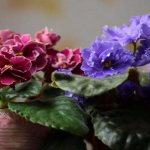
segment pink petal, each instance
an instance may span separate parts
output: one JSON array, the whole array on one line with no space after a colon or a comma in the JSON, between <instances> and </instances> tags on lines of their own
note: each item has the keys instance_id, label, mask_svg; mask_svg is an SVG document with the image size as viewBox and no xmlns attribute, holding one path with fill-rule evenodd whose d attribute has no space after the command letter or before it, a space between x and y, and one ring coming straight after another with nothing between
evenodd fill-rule
<instances>
[{"instance_id":1,"label":"pink petal","mask_svg":"<svg viewBox=\"0 0 150 150\"><path fill-rule=\"evenodd\" d=\"M19 36L17 35L16 34L15 39L11 39L6 41L4 44L4 45L10 47L8 48L13 49L14 52L17 53L21 52L22 50L23 45L21 41Z\"/></svg>"},{"instance_id":2,"label":"pink petal","mask_svg":"<svg viewBox=\"0 0 150 150\"><path fill-rule=\"evenodd\" d=\"M15 35L19 34L14 32L14 31L7 29L3 30L0 30L0 38L2 41L3 42L7 41L9 39L13 39L14 35Z\"/></svg>"},{"instance_id":3,"label":"pink petal","mask_svg":"<svg viewBox=\"0 0 150 150\"><path fill-rule=\"evenodd\" d=\"M7 71L11 71L12 70L12 66L8 65L6 65L2 68L1 68L0 72L1 70L1 74L2 74Z\"/></svg>"},{"instance_id":4,"label":"pink petal","mask_svg":"<svg viewBox=\"0 0 150 150\"><path fill-rule=\"evenodd\" d=\"M40 55L42 56L38 57L36 61L32 63L35 64L37 68L36 67L37 71L43 70L42 69L46 66L47 62L47 58L46 55Z\"/></svg>"},{"instance_id":5,"label":"pink petal","mask_svg":"<svg viewBox=\"0 0 150 150\"><path fill-rule=\"evenodd\" d=\"M35 40L39 42L43 43L47 45L50 45L51 47L55 45L60 39L60 35L58 35L58 34L53 32L49 32L47 27L44 28L46 29L43 29L37 33L35 35Z\"/></svg>"},{"instance_id":6,"label":"pink petal","mask_svg":"<svg viewBox=\"0 0 150 150\"><path fill-rule=\"evenodd\" d=\"M30 34L23 34L22 36L21 34L21 39L24 44L25 44L31 41L31 37Z\"/></svg>"},{"instance_id":7,"label":"pink petal","mask_svg":"<svg viewBox=\"0 0 150 150\"><path fill-rule=\"evenodd\" d=\"M15 56L17 57L12 57L10 60L10 62L13 66L14 69L23 71L24 72L29 71L30 70L32 65L31 61L23 56Z\"/></svg>"},{"instance_id":8,"label":"pink petal","mask_svg":"<svg viewBox=\"0 0 150 150\"><path fill-rule=\"evenodd\" d=\"M2 68L6 65L9 65L9 60L4 57L4 55L0 55L0 68Z\"/></svg>"},{"instance_id":9,"label":"pink petal","mask_svg":"<svg viewBox=\"0 0 150 150\"><path fill-rule=\"evenodd\" d=\"M61 53L57 53L57 57L58 61L63 62L61 61L66 61L66 56L65 55Z\"/></svg>"},{"instance_id":10,"label":"pink petal","mask_svg":"<svg viewBox=\"0 0 150 150\"><path fill-rule=\"evenodd\" d=\"M76 62L77 64L81 63L81 56L79 54L75 54L72 60Z\"/></svg>"},{"instance_id":11,"label":"pink petal","mask_svg":"<svg viewBox=\"0 0 150 150\"><path fill-rule=\"evenodd\" d=\"M0 51L2 55L4 55L5 58L9 59L14 56L14 53L12 49L7 46L2 46L4 47L1 47Z\"/></svg>"},{"instance_id":12,"label":"pink petal","mask_svg":"<svg viewBox=\"0 0 150 150\"><path fill-rule=\"evenodd\" d=\"M80 48L76 48L78 49L73 49L73 53L76 54L81 54L81 52Z\"/></svg>"},{"instance_id":13,"label":"pink petal","mask_svg":"<svg viewBox=\"0 0 150 150\"><path fill-rule=\"evenodd\" d=\"M46 56L45 47L43 44L37 42L33 42L33 41L29 43L23 48L23 56L24 56L32 61L35 61L40 54L45 54Z\"/></svg>"},{"instance_id":14,"label":"pink petal","mask_svg":"<svg viewBox=\"0 0 150 150\"><path fill-rule=\"evenodd\" d=\"M0 81L2 85L7 85L5 86L11 85L17 81L12 77L7 75L3 75L0 80Z\"/></svg>"},{"instance_id":15,"label":"pink petal","mask_svg":"<svg viewBox=\"0 0 150 150\"><path fill-rule=\"evenodd\" d=\"M19 72L15 70L16 71L12 70L14 71L10 73L15 77L15 78L17 82L21 82L26 81L31 79L31 72L30 71L26 72Z\"/></svg>"},{"instance_id":16,"label":"pink petal","mask_svg":"<svg viewBox=\"0 0 150 150\"><path fill-rule=\"evenodd\" d=\"M60 52L63 53L66 57L67 61L70 61L73 56L73 50L71 49L65 49L62 51Z\"/></svg>"}]
</instances>

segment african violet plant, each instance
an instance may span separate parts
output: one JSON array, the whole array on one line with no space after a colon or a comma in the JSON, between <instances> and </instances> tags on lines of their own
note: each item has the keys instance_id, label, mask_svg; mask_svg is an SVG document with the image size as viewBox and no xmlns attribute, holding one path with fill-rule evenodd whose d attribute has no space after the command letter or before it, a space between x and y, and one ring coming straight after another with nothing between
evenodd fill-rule
<instances>
[{"instance_id":1,"label":"african violet plant","mask_svg":"<svg viewBox=\"0 0 150 150\"><path fill-rule=\"evenodd\" d=\"M149 100L150 96L150 89L149 72L140 72L139 67L150 63L150 14L134 17L130 20L130 24L126 24L121 27L114 27L110 28L107 26L104 27L104 34L96 39L92 44L90 48L83 48L81 51L80 48L74 49L67 48L59 52L54 45L60 40L60 36L53 32L49 32L47 28L37 33L33 39L27 34L22 34L9 30L4 30L0 31L0 60L1 75L0 82L1 90L0 92L1 108L7 108L11 111L34 123L40 124L50 128L52 133L53 137L47 140L47 144L43 148L43 150L86 150L85 140L90 142L96 150L104 150L108 149L121 150L148 150L150 146L150 121L149 117L150 113L150 104Z\"/></svg>"}]
</instances>

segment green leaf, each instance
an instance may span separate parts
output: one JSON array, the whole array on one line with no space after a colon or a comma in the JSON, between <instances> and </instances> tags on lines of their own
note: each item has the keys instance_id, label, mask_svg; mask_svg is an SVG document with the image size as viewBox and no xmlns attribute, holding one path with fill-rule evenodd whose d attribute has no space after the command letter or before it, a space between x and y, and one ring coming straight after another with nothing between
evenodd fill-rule
<instances>
[{"instance_id":1,"label":"green leaf","mask_svg":"<svg viewBox=\"0 0 150 150\"><path fill-rule=\"evenodd\" d=\"M54 74L53 72L52 78L53 84L57 86L61 89L67 91L72 92L79 95L87 97L90 97L102 94L103 93L115 88L124 82L127 78L127 74L119 75L117 75L112 77L101 79L97 79L89 78L81 76L74 75L70 75L62 73L55 72Z\"/></svg>"},{"instance_id":2,"label":"green leaf","mask_svg":"<svg viewBox=\"0 0 150 150\"><path fill-rule=\"evenodd\" d=\"M37 123L42 125L60 130L66 131L71 133L74 134L82 136L86 134L87 134L88 130L86 123L87 116L83 110L70 98L62 96L60 96L50 100L52 101L50 102L40 102L20 103L9 103L9 109L14 112L24 117L34 123Z\"/></svg>"},{"instance_id":3,"label":"green leaf","mask_svg":"<svg viewBox=\"0 0 150 150\"><path fill-rule=\"evenodd\" d=\"M63 134L61 135L51 134L53 135L49 138L47 143L46 146L42 147L42 149L40 150L86 150L86 146L84 142L83 143L83 138L82 138L78 136L71 135L67 135Z\"/></svg>"},{"instance_id":4,"label":"green leaf","mask_svg":"<svg viewBox=\"0 0 150 150\"><path fill-rule=\"evenodd\" d=\"M137 107L120 109L108 112L97 112L93 113L92 117L92 121L94 126L95 135L105 144L111 148L117 150L149 150L150 146L150 107L146 106L139 106L141 107Z\"/></svg>"},{"instance_id":5,"label":"green leaf","mask_svg":"<svg viewBox=\"0 0 150 150\"><path fill-rule=\"evenodd\" d=\"M63 91L60 89L49 86L48 86L44 89L43 89L42 93L45 98L49 99L57 97L60 95L64 95L64 91Z\"/></svg>"},{"instance_id":6,"label":"green leaf","mask_svg":"<svg viewBox=\"0 0 150 150\"><path fill-rule=\"evenodd\" d=\"M141 86L147 86L150 81L149 80L149 73L145 72L139 72L139 81Z\"/></svg>"},{"instance_id":7,"label":"green leaf","mask_svg":"<svg viewBox=\"0 0 150 150\"><path fill-rule=\"evenodd\" d=\"M17 97L25 97L23 98L27 97L31 97L36 96L40 93L41 89L42 88L40 83L38 81L34 80L30 80L30 81L23 83L17 84L15 88L15 90L11 89L8 90L10 91L8 91L6 96L9 100L10 99Z\"/></svg>"}]
</instances>

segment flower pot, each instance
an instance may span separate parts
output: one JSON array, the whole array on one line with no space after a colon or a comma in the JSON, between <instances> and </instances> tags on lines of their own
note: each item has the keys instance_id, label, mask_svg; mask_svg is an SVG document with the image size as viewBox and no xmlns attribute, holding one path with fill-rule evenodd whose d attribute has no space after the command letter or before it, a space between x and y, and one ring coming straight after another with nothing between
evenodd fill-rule
<instances>
[{"instance_id":1,"label":"flower pot","mask_svg":"<svg viewBox=\"0 0 150 150\"><path fill-rule=\"evenodd\" d=\"M12 112L11 112L7 109L0 109L0 150L39 150L42 146L44 142L47 137L49 132L48 128L45 127L37 124L34 124L22 118L16 114Z\"/></svg>"}]
</instances>

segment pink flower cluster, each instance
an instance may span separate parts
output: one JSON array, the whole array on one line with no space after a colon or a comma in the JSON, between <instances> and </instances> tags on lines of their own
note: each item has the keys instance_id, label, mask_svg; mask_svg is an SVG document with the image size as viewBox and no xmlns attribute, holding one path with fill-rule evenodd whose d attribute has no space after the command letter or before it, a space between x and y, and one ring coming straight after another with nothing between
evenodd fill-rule
<instances>
[{"instance_id":1,"label":"pink flower cluster","mask_svg":"<svg viewBox=\"0 0 150 150\"><path fill-rule=\"evenodd\" d=\"M23 34L17 33L8 29L6 30L0 30L0 88L7 86L13 86L17 83L24 82L30 80L33 74L39 71L43 71L44 73L45 81L50 81L50 77L52 72L58 69L62 69L63 68L71 70L75 69L80 63L81 65L81 57L80 50L79 48L75 49L70 49L68 48L61 51L56 50L54 47L56 43L60 40L60 36L56 33L48 31L48 27L36 33L34 39L31 38L30 34Z\"/></svg>"},{"instance_id":2,"label":"pink flower cluster","mask_svg":"<svg viewBox=\"0 0 150 150\"><path fill-rule=\"evenodd\" d=\"M81 64L81 55L80 50L79 48L73 49L71 49L67 48L61 51L60 52L54 49L50 49L52 48L48 49L47 50L48 58L48 62L45 68L44 69L45 75L45 79L48 83L50 80L50 74L54 71L58 69L67 69L71 71L75 70L76 67L80 64ZM75 74L77 72L76 70Z\"/></svg>"}]
</instances>

